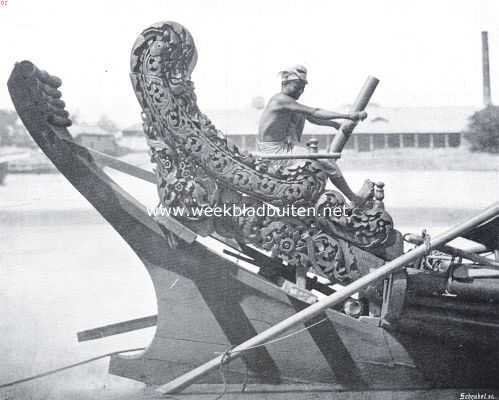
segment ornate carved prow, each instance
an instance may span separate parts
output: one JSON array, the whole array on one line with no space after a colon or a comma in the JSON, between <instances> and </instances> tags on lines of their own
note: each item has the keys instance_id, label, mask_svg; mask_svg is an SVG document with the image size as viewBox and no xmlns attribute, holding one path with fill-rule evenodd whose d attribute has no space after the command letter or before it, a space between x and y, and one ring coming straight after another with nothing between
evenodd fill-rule
<instances>
[{"instance_id":1,"label":"ornate carved prow","mask_svg":"<svg viewBox=\"0 0 499 400\"><path fill-rule=\"evenodd\" d=\"M133 47L131 61L131 79L138 100L143 110L144 127L152 152L152 159L156 166L159 196L163 207L184 209L181 221L200 234L206 235L214 233L235 239L240 242L254 245L298 267L311 268L333 280L352 280L359 275L354 257L350 257L351 245L367 249L383 249L389 241L392 224L391 218L380 205L382 199L375 200L377 206L368 210L350 209L341 194L326 190L327 175L318 161L308 160L295 167L282 168L270 173L267 162L263 162L250 155L241 153L237 147L229 145L225 137L198 108L191 76L197 60L197 52L191 34L180 24L172 22L156 23L143 31ZM226 215L214 218L206 215L205 210L228 206L232 209L252 209L253 213L242 215ZM255 210L269 206L288 209L288 214L258 214ZM306 216L289 215L289 206L302 206L310 210ZM324 215L322 211L331 206L349 210L345 215ZM309 147L313 153L318 147L312 143Z\"/></svg>"}]
</instances>

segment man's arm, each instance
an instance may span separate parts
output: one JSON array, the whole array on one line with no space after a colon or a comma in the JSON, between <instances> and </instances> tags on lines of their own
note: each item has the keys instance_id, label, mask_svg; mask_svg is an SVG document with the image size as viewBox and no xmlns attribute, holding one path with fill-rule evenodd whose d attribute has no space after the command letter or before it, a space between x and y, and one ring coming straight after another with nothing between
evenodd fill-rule
<instances>
[{"instance_id":1,"label":"man's arm","mask_svg":"<svg viewBox=\"0 0 499 400\"><path fill-rule=\"evenodd\" d=\"M332 127L338 130L341 126L341 124L333 120L325 120L316 118L312 116L306 116L306 119L311 123L316 124L314 125L328 126Z\"/></svg>"},{"instance_id":2,"label":"man's arm","mask_svg":"<svg viewBox=\"0 0 499 400\"><path fill-rule=\"evenodd\" d=\"M297 112L303 114L307 117L311 117L317 120L327 121L334 119L348 119L354 121L364 120L367 116L367 112L357 112L345 114L307 106L300 103L288 96L276 99L274 104L275 110L285 110Z\"/></svg>"}]
</instances>

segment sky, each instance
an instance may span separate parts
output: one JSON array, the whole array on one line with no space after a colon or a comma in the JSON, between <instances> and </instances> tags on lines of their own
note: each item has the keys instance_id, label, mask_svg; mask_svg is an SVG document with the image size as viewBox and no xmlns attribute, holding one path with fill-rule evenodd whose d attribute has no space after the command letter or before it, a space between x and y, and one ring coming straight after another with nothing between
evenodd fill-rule
<instances>
[{"instance_id":1,"label":"sky","mask_svg":"<svg viewBox=\"0 0 499 400\"><path fill-rule=\"evenodd\" d=\"M140 121L140 110L131 87L128 74L130 50L138 34L152 23L167 20L179 22L190 30L197 46L199 58L193 75L200 108L206 110L248 107L256 95L267 99L281 87L276 72L290 64L307 65L309 84L300 101L308 105L332 110L353 101L368 75L375 76L381 80L372 101L385 106L478 106L482 104L481 31L488 30L491 65L492 98L499 97L499 76L495 73L499 65L499 2L492 0L340 0L271 0L176 0L107 1L101 0L0 0L0 108L13 109L5 84L15 62L27 59L63 80L62 92L68 110L89 122L97 121L104 113L123 127Z\"/></svg>"}]
</instances>

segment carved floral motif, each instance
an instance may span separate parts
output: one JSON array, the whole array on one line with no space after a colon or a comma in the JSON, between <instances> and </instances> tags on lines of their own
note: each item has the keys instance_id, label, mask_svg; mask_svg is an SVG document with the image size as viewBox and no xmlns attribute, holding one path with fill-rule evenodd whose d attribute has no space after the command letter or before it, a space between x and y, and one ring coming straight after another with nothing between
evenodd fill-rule
<instances>
[{"instance_id":1,"label":"carved floral motif","mask_svg":"<svg viewBox=\"0 0 499 400\"><path fill-rule=\"evenodd\" d=\"M318 163L310 160L292 168L280 169L270 174L269 164L239 151L237 147L229 145L225 137L198 108L191 75L197 61L197 52L191 34L178 23L166 22L153 25L141 34L133 47L131 61L131 78L137 98L142 107L144 130L152 150L152 159L156 166L159 198L164 207L202 208L233 204L253 206L268 204L279 207L292 204L315 207L317 214L311 217L270 217L248 216L212 218L187 212L181 219L195 229L208 233L213 232L252 244L293 265L300 265L310 268L334 281L348 281L360 276L354 259L345 256L350 254L349 247L353 245L363 248L383 247L392 228L391 218L382 208L354 209L346 216L325 216L321 213L328 207L345 204L342 194L332 191L325 191L327 176Z\"/></svg>"}]
</instances>

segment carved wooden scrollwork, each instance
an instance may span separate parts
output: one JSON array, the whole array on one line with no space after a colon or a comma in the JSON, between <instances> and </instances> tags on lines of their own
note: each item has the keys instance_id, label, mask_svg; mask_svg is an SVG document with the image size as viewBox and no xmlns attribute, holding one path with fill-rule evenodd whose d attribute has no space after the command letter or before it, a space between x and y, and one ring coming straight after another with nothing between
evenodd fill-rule
<instances>
[{"instance_id":1,"label":"carved wooden scrollwork","mask_svg":"<svg viewBox=\"0 0 499 400\"><path fill-rule=\"evenodd\" d=\"M143 31L133 47L131 61L131 80L143 113L144 130L152 151L152 159L156 166L159 197L163 206L184 208L186 213L177 217L196 230L206 234L213 232L255 245L292 264L311 268L334 281L346 281L356 279L358 271L348 249L352 245L367 249L381 247L385 244L392 229L392 220L382 207L349 210L348 216L323 215L325 208L345 205L344 197L337 192L326 191L327 176L320 163L310 160L292 168L272 169L265 163L229 144L224 136L198 108L191 75L197 60L197 53L192 36L182 25L172 22L156 23ZM251 215L210 218L202 213L191 213L190 209L232 205L260 207L269 204L278 208L292 205L313 207L318 213L306 217L258 216Z\"/></svg>"}]
</instances>

